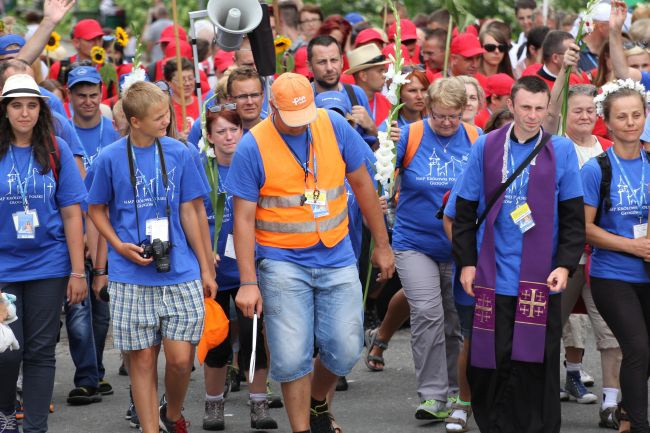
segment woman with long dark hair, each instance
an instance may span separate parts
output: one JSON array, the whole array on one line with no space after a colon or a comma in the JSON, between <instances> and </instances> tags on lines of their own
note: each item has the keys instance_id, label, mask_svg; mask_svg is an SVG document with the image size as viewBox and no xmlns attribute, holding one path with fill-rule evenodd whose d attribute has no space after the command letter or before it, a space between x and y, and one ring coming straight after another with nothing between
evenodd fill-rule
<instances>
[{"instance_id":1,"label":"woman with long dark hair","mask_svg":"<svg viewBox=\"0 0 650 433\"><path fill-rule=\"evenodd\" d=\"M55 349L59 327L59 318L64 299L73 304L81 302L86 297L87 289L84 265L84 244L80 203L86 198L86 191L68 145L62 139L54 137L51 113L33 77L17 73L6 80L0 100L0 180L0 217L3 221L0 228L0 290L16 296L17 320L10 325L20 345L19 350L0 353L0 423L7 432L17 432L15 413L16 383L21 362L23 367L24 432L46 432L49 408L53 390L55 370Z\"/></svg>"}]
</instances>

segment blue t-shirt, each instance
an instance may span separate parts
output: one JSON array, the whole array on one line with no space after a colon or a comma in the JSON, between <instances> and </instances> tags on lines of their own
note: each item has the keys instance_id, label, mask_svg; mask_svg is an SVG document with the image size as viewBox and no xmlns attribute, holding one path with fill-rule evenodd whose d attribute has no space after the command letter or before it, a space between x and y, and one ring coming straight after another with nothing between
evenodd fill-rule
<instances>
[{"instance_id":1,"label":"blue t-shirt","mask_svg":"<svg viewBox=\"0 0 650 433\"><path fill-rule=\"evenodd\" d=\"M39 86L39 90L43 96L49 96L46 100L48 105L53 113L57 113L67 119L67 114L64 107L62 102L55 94L43 87Z\"/></svg>"},{"instance_id":2,"label":"blue t-shirt","mask_svg":"<svg viewBox=\"0 0 650 433\"><path fill-rule=\"evenodd\" d=\"M89 128L83 128L76 125L71 121L74 132L83 145L84 151L83 158L84 166L87 170L93 161L104 148L110 144L118 140L121 136L113 127L111 120L101 115L101 121L95 127Z\"/></svg>"},{"instance_id":3,"label":"blue t-shirt","mask_svg":"<svg viewBox=\"0 0 650 433\"><path fill-rule=\"evenodd\" d=\"M169 184L167 190L164 188L159 159L155 144L145 148L133 146L135 157L137 199L139 222L139 234L135 216L134 194L130 179L129 164L126 152L126 138L123 138L104 149L93 162L85 183L90 184L88 204L108 204L111 225L121 241L138 245L148 237L145 233L147 219L164 218L167 198L171 209L170 224L170 237L173 246L170 253L171 261L171 271L166 273L157 273L154 263L144 267L135 264L118 253L109 244L110 281L151 286L170 285L200 279L200 271L196 257L189 245L180 221L180 204L203 196L207 191L200 177L196 175L197 166L189 149L180 142L168 137L161 137L160 141L163 149Z\"/></svg>"},{"instance_id":4,"label":"blue t-shirt","mask_svg":"<svg viewBox=\"0 0 650 433\"><path fill-rule=\"evenodd\" d=\"M265 182L265 174L260 153L255 139L252 134L245 134L238 144L226 182L226 190L235 196L256 203L259 197L259 192ZM277 248L259 245L257 249L257 258L267 258L295 263L305 266L317 268L330 267L342 267L354 264L356 260L349 236L347 236L333 248L328 248L321 242L311 247L299 249L291 249ZM346 172L351 173L358 169L364 161L364 154L362 150L366 145L360 137L342 116L332 111L328 110L329 115L343 160L346 165ZM297 136L281 135L287 144L301 160L301 165L306 154L307 139L306 132ZM297 164L286 169L302 170L302 168Z\"/></svg>"},{"instance_id":5,"label":"blue t-shirt","mask_svg":"<svg viewBox=\"0 0 650 433\"><path fill-rule=\"evenodd\" d=\"M511 185L506 192L502 207L494 225L497 277L496 275L496 294L517 296L523 241L523 235L510 217L510 213L526 201L527 193L529 166ZM579 173L577 156L571 141L562 137L552 136L552 144L554 149L556 166L555 181L555 193L553 235L553 250L552 261L554 265L558 240L558 220L557 203L583 196L582 184ZM480 136L472 148L467 166L458 191L458 196L467 200L479 202L477 214L481 215L485 207L483 176L483 153L487 136ZM533 143L520 144L509 138L510 152L515 162L508 164L508 172L512 173L515 168L524 161L533 149ZM485 224L482 224L477 235L479 250L483 235Z\"/></svg>"},{"instance_id":6,"label":"blue t-shirt","mask_svg":"<svg viewBox=\"0 0 650 433\"><path fill-rule=\"evenodd\" d=\"M217 272L217 282L219 291L230 290L239 287L240 279L236 260L230 257L226 257L225 252L228 236L233 234L234 223L233 204L232 194L226 192L224 183L228 175L229 166L219 165L215 162L215 166L218 166L219 187L218 189L219 193L226 193L226 199L221 229L217 243L217 252L221 259ZM214 240L215 217L211 201L208 194L204 198L204 203L209 223L211 239ZM206 158L202 157L204 165L206 162Z\"/></svg>"},{"instance_id":7,"label":"blue t-shirt","mask_svg":"<svg viewBox=\"0 0 650 433\"><path fill-rule=\"evenodd\" d=\"M57 137L60 154L60 165L58 186L51 170L45 174L40 174L42 167L34 158L31 173L27 174L32 153L30 147L25 148L12 146L15 159L15 165L9 150L0 160L0 206L0 264L0 282L4 283L49 278L64 277L70 274L71 266L60 208L82 203L86 196L86 191L72 154L64 139ZM36 211L40 226L35 228L35 239L18 239L13 222L12 214L23 211L22 199L17 186L18 176L28 185L26 190L29 208Z\"/></svg>"},{"instance_id":8,"label":"blue t-shirt","mask_svg":"<svg viewBox=\"0 0 650 433\"><path fill-rule=\"evenodd\" d=\"M53 123L55 135L64 139L68 145L71 151L74 156L84 156L84 151L82 143L74 132L71 122L65 117L56 112L52 111L53 117Z\"/></svg>"},{"instance_id":9,"label":"blue t-shirt","mask_svg":"<svg viewBox=\"0 0 650 433\"><path fill-rule=\"evenodd\" d=\"M607 149L612 169L610 196L612 206L610 210L600 215L599 227L613 234L633 239L633 226L640 223L638 201L643 200L642 208L643 222L647 222L648 203L650 199L650 194L647 186L650 181L650 165L647 160L643 165L640 157L631 160L618 158L625 174L623 175L613 156L613 148ZM635 283L645 283L650 282L650 278L644 268L644 263L641 258L609 250L593 247L590 275L599 278L612 279ZM597 208L599 204L600 190L602 175L597 159L593 158L582 167L581 174L583 183L585 204ZM642 165L645 170L645 183L642 185ZM625 181L625 175L629 179L630 185Z\"/></svg>"},{"instance_id":10,"label":"blue t-shirt","mask_svg":"<svg viewBox=\"0 0 650 433\"><path fill-rule=\"evenodd\" d=\"M434 133L428 122L424 122L424 133L419 147L407 168L401 171L401 187L396 212L396 220L393 232L393 248L397 251L411 250L420 252L439 262L447 262L451 260L451 244L443 230L442 221L434 217L442 204L443 195L451 189L463 171L472 145L464 127L460 126L451 137L441 137ZM406 151L409 135L409 126L401 129L400 140L397 144L397 167L401 166Z\"/></svg>"},{"instance_id":11,"label":"blue t-shirt","mask_svg":"<svg viewBox=\"0 0 650 433\"><path fill-rule=\"evenodd\" d=\"M650 72L641 72L641 84L643 84L646 89L646 92L649 88L650 90Z\"/></svg>"},{"instance_id":12,"label":"blue t-shirt","mask_svg":"<svg viewBox=\"0 0 650 433\"><path fill-rule=\"evenodd\" d=\"M345 183L347 195L347 200L349 224L349 235L357 262L361 254L362 244L363 218L361 210L351 187L346 178ZM375 156L371 149L365 144L364 145L362 150L364 154L364 161L371 178L374 177L375 169L374 165L376 160Z\"/></svg>"}]
</instances>

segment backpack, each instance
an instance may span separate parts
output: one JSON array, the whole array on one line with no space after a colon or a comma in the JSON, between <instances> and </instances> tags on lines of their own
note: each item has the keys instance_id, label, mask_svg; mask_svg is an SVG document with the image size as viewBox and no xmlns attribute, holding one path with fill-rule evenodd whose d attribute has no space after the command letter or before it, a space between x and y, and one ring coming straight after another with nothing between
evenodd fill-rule
<instances>
[{"instance_id":1,"label":"backpack","mask_svg":"<svg viewBox=\"0 0 650 433\"><path fill-rule=\"evenodd\" d=\"M596 215L594 221L597 226L602 215L610 210L612 206L610 195L612 178L612 166L607 151L606 151L595 157L601 171L601 180L599 194L599 201ZM650 153L646 151L646 155L650 158Z\"/></svg>"},{"instance_id":2,"label":"backpack","mask_svg":"<svg viewBox=\"0 0 650 433\"><path fill-rule=\"evenodd\" d=\"M67 84L67 78L71 63L70 57L66 59L64 59L60 60L60 68L56 79L64 86L68 85Z\"/></svg>"},{"instance_id":3,"label":"backpack","mask_svg":"<svg viewBox=\"0 0 650 433\"><path fill-rule=\"evenodd\" d=\"M356 95L352 86L352 85L343 83L343 86L350 101L352 106L360 105L359 104L359 103Z\"/></svg>"}]
</instances>

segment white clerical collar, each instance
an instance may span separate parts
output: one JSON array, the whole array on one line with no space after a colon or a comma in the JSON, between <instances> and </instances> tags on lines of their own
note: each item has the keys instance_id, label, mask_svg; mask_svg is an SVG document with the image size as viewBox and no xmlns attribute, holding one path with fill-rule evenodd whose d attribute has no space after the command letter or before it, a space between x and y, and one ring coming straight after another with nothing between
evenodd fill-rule
<instances>
[{"instance_id":1,"label":"white clerical collar","mask_svg":"<svg viewBox=\"0 0 650 433\"><path fill-rule=\"evenodd\" d=\"M557 75L552 73L546 66L544 63L542 66L542 70L547 74L555 79L557 78Z\"/></svg>"}]
</instances>

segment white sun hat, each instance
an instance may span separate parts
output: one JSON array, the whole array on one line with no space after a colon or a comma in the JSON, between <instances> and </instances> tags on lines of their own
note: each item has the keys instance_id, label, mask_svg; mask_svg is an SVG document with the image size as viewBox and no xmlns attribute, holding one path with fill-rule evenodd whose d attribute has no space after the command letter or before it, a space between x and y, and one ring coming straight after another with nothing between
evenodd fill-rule
<instances>
[{"instance_id":1,"label":"white sun hat","mask_svg":"<svg viewBox=\"0 0 650 433\"><path fill-rule=\"evenodd\" d=\"M37 84L32 76L25 74L16 74L9 77L5 82L0 99L22 97L26 97L49 98L42 94Z\"/></svg>"}]
</instances>

